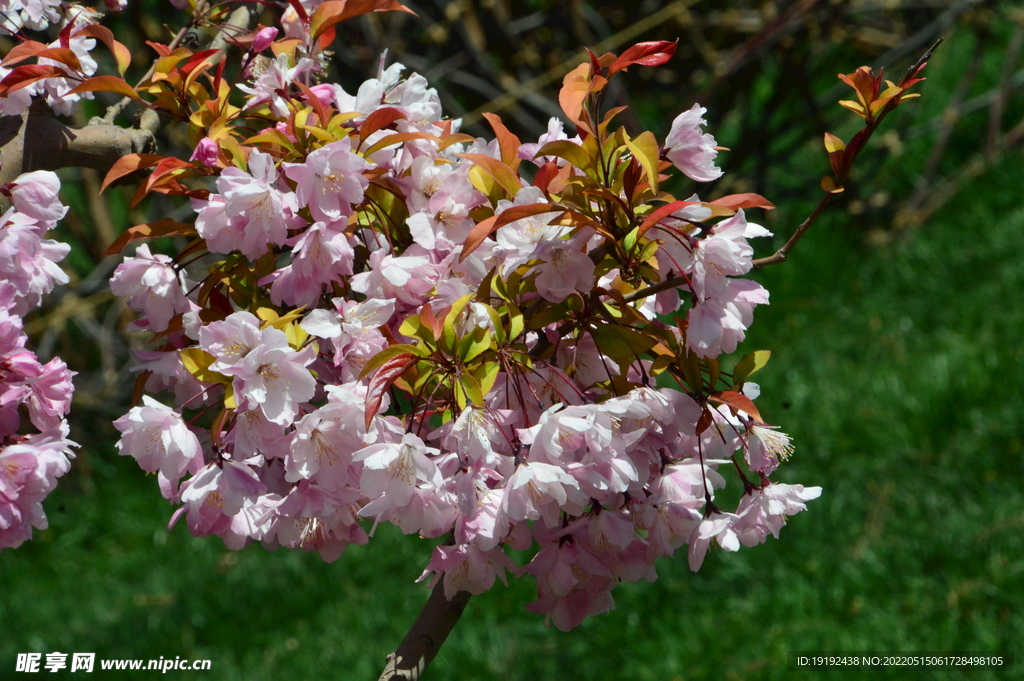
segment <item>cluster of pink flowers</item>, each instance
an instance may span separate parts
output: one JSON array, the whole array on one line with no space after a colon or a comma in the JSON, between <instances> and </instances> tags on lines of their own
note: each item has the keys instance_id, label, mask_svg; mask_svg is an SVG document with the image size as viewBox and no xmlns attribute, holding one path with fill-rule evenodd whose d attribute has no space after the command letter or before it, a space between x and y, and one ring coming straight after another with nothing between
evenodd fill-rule
<instances>
[{"instance_id":1,"label":"cluster of pink flowers","mask_svg":"<svg viewBox=\"0 0 1024 681\"><path fill-rule=\"evenodd\" d=\"M219 535L234 550L251 542L316 551L333 561L351 544L364 544L381 521L426 538L450 538L435 549L421 579L443 580L446 593L485 591L509 572L535 578L539 597L528 606L564 630L614 606L611 592L621 581L655 580L655 561L687 546L690 567L698 570L712 541L727 551L761 543L820 493L820 488L774 483L768 477L792 449L788 436L764 424L753 403L760 389L748 380L721 391L718 373L703 387L655 387L651 377L665 370L652 346L699 368L734 350L769 294L744 276L753 266L749 238L770 234L738 210L725 210L692 197L626 246L646 255L608 265L618 241L599 223L578 218L607 198L572 193L589 175L565 151L567 143L585 153L586 139L568 137L557 120L534 145L459 135L459 121L444 120L437 95L420 75L401 78L401 64L383 69L351 95L335 84L306 85L315 63L281 54L245 86L247 112L276 121L244 157L209 137L200 142L192 161L216 174L215 192L194 199L196 233L211 254L224 254L208 272L187 272L181 261L141 248L116 271L111 287L143 315L137 326L157 333L159 347L140 354L149 392L174 391L173 408L148 396L117 422L121 451L158 476L160 490L195 535ZM696 107L675 120L660 159L701 183L718 177L715 140L701 129L703 109ZM730 468L737 472L745 493L734 512L721 511L713 502ZM638 224L651 208L617 183L615 201L637 204ZM625 296L678 277L679 285L653 295ZM521 159L534 164L537 179L528 183L515 171ZM615 164L640 168L635 152L623 146ZM536 550L524 567L504 552L509 548ZM626 320L605 328L602 318ZM634 338L651 341L630 351Z\"/></svg>"},{"instance_id":2,"label":"cluster of pink flowers","mask_svg":"<svg viewBox=\"0 0 1024 681\"><path fill-rule=\"evenodd\" d=\"M0 219L0 549L18 546L31 537L32 528L45 529L48 523L41 502L55 488L57 478L69 471L73 444L68 438L68 425L64 417L69 411L73 391L72 374L58 357L42 365L35 353L26 347L22 316L41 304L41 298L58 283L66 283L69 279L56 263L67 255L69 247L43 237L68 210L58 200L59 180L52 172L40 171L22 175L0 189L14 204Z\"/></svg>"},{"instance_id":3,"label":"cluster of pink flowers","mask_svg":"<svg viewBox=\"0 0 1024 681\"><path fill-rule=\"evenodd\" d=\"M94 25L100 15L98 11L78 5L52 0L0 0L0 34L20 35L23 28L42 30L53 24L61 27L58 38L47 44L27 43L34 45L33 50L22 52L16 59L12 54L0 68L0 114L19 116L29 107L34 97L43 98L56 113L71 116L82 99L93 99L92 92L71 92L83 81L96 73L98 64L90 53L96 46L95 34L86 29ZM54 68L56 76L40 78L35 74L16 72L25 59L46 48L54 58L39 57L33 67ZM107 0L107 10L120 11L126 7L126 0Z\"/></svg>"}]
</instances>

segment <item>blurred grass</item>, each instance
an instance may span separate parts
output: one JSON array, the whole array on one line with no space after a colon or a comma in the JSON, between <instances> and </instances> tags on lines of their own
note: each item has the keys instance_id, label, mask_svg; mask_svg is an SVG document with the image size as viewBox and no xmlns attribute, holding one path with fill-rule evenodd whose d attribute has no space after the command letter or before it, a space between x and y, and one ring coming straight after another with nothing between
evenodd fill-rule
<instances>
[{"instance_id":1,"label":"blurred grass","mask_svg":"<svg viewBox=\"0 0 1024 681\"><path fill-rule=\"evenodd\" d=\"M814 227L790 260L759 275L772 294L741 351L770 348L774 358L757 378L764 388L761 413L795 437L797 454L781 471L781 480L823 486L823 495L783 531L783 540L733 554L713 552L699 575L690 574L684 557L659 563L659 582L622 585L615 593L618 609L563 635L521 608L534 597L526 580L475 598L427 678L460 680L623 679L642 681L687 679L889 678L1024 679L1024 565L1022 459L1024 288L1024 178L1019 150L976 180L921 230L869 250L862 239L866 226L836 209ZM298 552L227 551L218 539L193 539L183 526L165 531L171 510L133 461L117 458L111 424L97 418L74 436L85 444L73 471L45 503L52 527L19 549L0 553L0 679L27 677L13 672L17 652L96 652L98 658L210 658L211 672L169 672L166 678L271 681L293 678L374 679L428 594L414 582L431 549L384 526L368 547L354 547L333 566ZM1008 670L797 673L786 670L790 651L1011 651L1019 664ZM922 137L883 167L894 177L918 167L929 146ZM802 217L803 205L785 205L771 225L784 238ZM96 678L158 678L159 674L95 671ZM943 101L934 89L918 102L927 108ZM814 155L805 168L824 167ZM946 63L956 68L955 45Z\"/></svg>"}]
</instances>

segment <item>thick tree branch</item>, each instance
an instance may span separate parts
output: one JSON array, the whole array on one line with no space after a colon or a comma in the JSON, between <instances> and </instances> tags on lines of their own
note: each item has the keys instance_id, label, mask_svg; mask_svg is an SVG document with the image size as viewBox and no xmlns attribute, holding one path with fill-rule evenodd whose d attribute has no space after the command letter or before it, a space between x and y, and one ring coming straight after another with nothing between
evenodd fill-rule
<instances>
[{"instance_id":1,"label":"thick tree branch","mask_svg":"<svg viewBox=\"0 0 1024 681\"><path fill-rule=\"evenodd\" d=\"M461 616L472 594L466 592L458 592L450 601L445 597L443 578L436 585L416 620L395 652L388 656L386 666L378 681L419 680L424 671L436 655Z\"/></svg>"},{"instance_id":2,"label":"thick tree branch","mask_svg":"<svg viewBox=\"0 0 1024 681\"><path fill-rule=\"evenodd\" d=\"M54 170L67 167L80 167L91 168L104 173L123 155L143 152L154 144L155 117L143 117L144 128L132 129L109 125L92 125L81 128L72 128L61 122L43 99L36 99L21 116L0 116L0 184L10 182L22 173L38 170Z\"/></svg>"}]
</instances>

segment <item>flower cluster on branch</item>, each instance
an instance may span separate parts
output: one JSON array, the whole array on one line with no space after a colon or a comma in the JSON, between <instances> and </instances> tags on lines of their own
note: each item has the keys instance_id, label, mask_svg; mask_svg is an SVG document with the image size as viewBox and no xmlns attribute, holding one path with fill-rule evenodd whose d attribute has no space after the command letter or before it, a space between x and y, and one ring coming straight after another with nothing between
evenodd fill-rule
<instances>
[{"instance_id":1,"label":"flower cluster on branch","mask_svg":"<svg viewBox=\"0 0 1024 681\"><path fill-rule=\"evenodd\" d=\"M719 358L735 351L769 292L744 275L766 260L782 261L810 221L772 258L755 261L749 239L772 235L747 215L774 206L758 194L678 198L665 187L717 180L719 148L697 105L676 117L664 142L648 131L628 131L601 102L608 80L624 69L658 67L672 57L676 43L650 42L591 58L566 75L558 99L575 137L555 118L538 141L525 143L489 113L494 139L474 138L444 116L436 93L422 76L386 62L352 94L324 79L324 57L337 23L368 11L407 10L395 0L292 1L278 23L231 39L245 53L241 73L229 75L224 51L151 43L158 60L137 89L116 76L97 76L86 51L100 38L126 72L128 51L103 28L70 17L53 45L26 40L3 60L0 101L7 112L24 110L33 95L48 98L59 111L95 91L116 92L187 128L194 150L189 159L130 153L112 166L103 185L150 168L132 203L154 192L187 198L196 215L190 223L167 218L127 229L109 252L135 248L111 277L111 289L139 314L133 328L149 333L151 349L139 352L138 403L114 424L122 435L117 449L151 473L194 535L217 535L233 550L251 543L316 551L328 562L369 539L382 521L424 538L442 538L420 579L442 584L446 595L483 593L509 572L534 578L538 598L527 606L565 631L614 606L611 592L620 582L656 579L655 561L686 547L690 567L697 571L712 543L730 552L762 543L822 490L775 482L770 477L793 450L789 437L764 421L755 403L761 389L749 378L769 360L765 350L722 365ZM71 387L64 364L31 365L17 317L64 275L52 264L68 251L41 236L62 214L52 173L32 173L5 188L15 207L3 217L0 266L12 269L0 297L6 308L0 405L7 461L0 496L0 530L39 521L38 494L67 469L66 414ZM855 88L866 127L848 146L829 134L825 141L835 176L822 183L828 197L840 191L860 147L918 79L921 62L896 86L863 69L844 78ZM724 511L715 501L729 476L742 488L738 507ZM175 236L184 246L170 256L137 241ZM46 3L17 10L29 28L49 16ZM40 435L18 435L21 403ZM507 550L527 551L521 566Z\"/></svg>"}]
</instances>

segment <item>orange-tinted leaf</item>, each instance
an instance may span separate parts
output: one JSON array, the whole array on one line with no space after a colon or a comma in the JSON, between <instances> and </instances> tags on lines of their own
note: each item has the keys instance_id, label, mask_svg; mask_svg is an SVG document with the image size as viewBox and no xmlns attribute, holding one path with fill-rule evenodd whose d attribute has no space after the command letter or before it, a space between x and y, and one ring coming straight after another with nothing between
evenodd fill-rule
<instances>
[{"instance_id":1,"label":"orange-tinted leaf","mask_svg":"<svg viewBox=\"0 0 1024 681\"><path fill-rule=\"evenodd\" d=\"M105 75L91 78L84 81L68 93L69 94L92 91L104 91L113 92L136 100L142 102L144 101L134 89L124 80L115 76Z\"/></svg>"},{"instance_id":2,"label":"orange-tinted leaf","mask_svg":"<svg viewBox=\"0 0 1024 681\"><path fill-rule=\"evenodd\" d=\"M47 45L37 41L28 40L17 45L9 51L2 61L3 66L8 67L34 56L39 52L48 49Z\"/></svg>"},{"instance_id":3,"label":"orange-tinted leaf","mask_svg":"<svg viewBox=\"0 0 1024 681\"><path fill-rule=\"evenodd\" d=\"M832 153L838 151L842 151L846 149L846 145L841 139L836 136L826 132L824 136L824 143L828 153Z\"/></svg>"},{"instance_id":4,"label":"orange-tinted leaf","mask_svg":"<svg viewBox=\"0 0 1024 681\"><path fill-rule=\"evenodd\" d=\"M547 194L552 179L558 174L560 170L557 164L553 162L547 162L539 169L534 178L533 185L539 188Z\"/></svg>"},{"instance_id":5,"label":"orange-tinted leaf","mask_svg":"<svg viewBox=\"0 0 1024 681\"><path fill-rule=\"evenodd\" d=\"M131 61L131 54L129 49L124 45L115 39L110 29L98 24L92 24L78 31L75 35L85 35L97 38L103 42L113 55L116 61L119 73L123 76Z\"/></svg>"},{"instance_id":6,"label":"orange-tinted leaf","mask_svg":"<svg viewBox=\"0 0 1024 681\"><path fill-rule=\"evenodd\" d=\"M825 176L821 182L821 188L828 193L837 194L844 191L844 187L837 187L834 180L831 176Z\"/></svg>"},{"instance_id":7,"label":"orange-tinted leaf","mask_svg":"<svg viewBox=\"0 0 1024 681\"><path fill-rule=\"evenodd\" d=\"M114 181L124 176L141 169L152 167L158 164L165 157L155 154L131 154L124 156L115 163L108 172L101 186L101 193Z\"/></svg>"},{"instance_id":8,"label":"orange-tinted leaf","mask_svg":"<svg viewBox=\"0 0 1024 681\"><path fill-rule=\"evenodd\" d=\"M660 146L652 132L646 131L631 140L626 138L626 146L644 169L651 189L656 195L658 187L658 167L660 152Z\"/></svg>"},{"instance_id":9,"label":"orange-tinted leaf","mask_svg":"<svg viewBox=\"0 0 1024 681\"><path fill-rule=\"evenodd\" d=\"M581 169L586 169L591 163L591 158L584 148L577 144L569 140L557 140L546 144L538 150L534 157L535 159L547 156L553 156L564 159Z\"/></svg>"},{"instance_id":10,"label":"orange-tinted leaf","mask_svg":"<svg viewBox=\"0 0 1024 681\"><path fill-rule=\"evenodd\" d=\"M519 220L545 213L561 213L565 211L557 205L545 203L536 203L511 207L499 214L489 217L475 225L468 236L460 256L460 262L471 253L478 248L485 238L498 229L503 226Z\"/></svg>"},{"instance_id":11,"label":"orange-tinted leaf","mask_svg":"<svg viewBox=\"0 0 1024 681\"><path fill-rule=\"evenodd\" d=\"M360 143L364 142L373 133L394 123L398 120L404 120L408 118L404 113L397 109L392 107L384 107L376 110L368 115L360 127Z\"/></svg>"},{"instance_id":12,"label":"orange-tinted leaf","mask_svg":"<svg viewBox=\"0 0 1024 681\"><path fill-rule=\"evenodd\" d=\"M408 132L404 133L397 133L390 135L384 137L365 150L364 155L368 156L384 148L411 140L420 139L438 140L439 138L428 133L416 132Z\"/></svg>"},{"instance_id":13,"label":"orange-tinted leaf","mask_svg":"<svg viewBox=\"0 0 1024 681\"><path fill-rule=\"evenodd\" d=\"M18 66L0 81L0 96L6 96L13 92L21 89L39 80L52 77L64 77L68 75L64 70L58 67L47 65L30 64Z\"/></svg>"},{"instance_id":14,"label":"orange-tinted leaf","mask_svg":"<svg viewBox=\"0 0 1024 681\"><path fill-rule=\"evenodd\" d=\"M105 255L114 255L122 252L125 246L134 241L153 238L171 236L195 235L196 231L193 225L178 222L170 218L164 218L155 222L133 226L120 235L108 248Z\"/></svg>"},{"instance_id":15,"label":"orange-tinted leaf","mask_svg":"<svg viewBox=\"0 0 1024 681\"><path fill-rule=\"evenodd\" d=\"M503 123L498 115L491 113L484 113L483 115L490 124L498 141L501 152L502 161L514 170L518 167L520 160L518 156L518 151L521 145L521 141L515 134L511 133Z\"/></svg>"},{"instance_id":16,"label":"orange-tinted leaf","mask_svg":"<svg viewBox=\"0 0 1024 681\"><path fill-rule=\"evenodd\" d=\"M313 39L317 39L329 28L340 22L365 13L384 11L401 11L415 15L415 12L401 4L396 0L329 0L320 5L314 12L310 21L310 34Z\"/></svg>"},{"instance_id":17,"label":"orange-tinted leaf","mask_svg":"<svg viewBox=\"0 0 1024 681\"><path fill-rule=\"evenodd\" d=\"M584 63L564 76L562 88L559 93L559 104L569 120L579 128L585 128L581 117L583 104L589 94L591 67L590 63Z\"/></svg>"},{"instance_id":18,"label":"orange-tinted leaf","mask_svg":"<svg viewBox=\"0 0 1024 681\"><path fill-rule=\"evenodd\" d=\"M673 213L687 206L699 204L701 202L687 201L683 201L679 200L666 204L658 208L649 215L639 227L637 233L637 238L644 235L648 230L659 222Z\"/></svg>"},{"instance_id":19,"label":"orange-tinted leaf","mask_svg":"<svg viewBox=\"0 0 1024 681\"><path fill-rule=\"evenodd\" d=\"M523 186L516 172L499 160L485 154L478 154L469 153L456 155L462 158L472 161L495 179L513 198Z\"/></svg>"},{"instance_id":20,"label":"orange-tinted leaf","mask_svg":"<svg viewBox=\"0 0 1024 681\"><path fill-rule=\"evenodd\" d=\"M775 208L774 204L758 194L752 193L742 193L722 197L713 201L709 202L709 205L724 207L734 210L750 208L762 208L767 210L771 210Z\"/></svg>"},{"instance_id":21,"label":"orange-tinted leaf","mask_svg":"<svg viewBox=\"0 0 1024 681\"><path fill-rule=\"evenodd\" d=\"M744 395L734 391L723 391L714 395L710 395L709 400L725 404L754 418L759 422L764 423L759 413L752 400Z\"/></svg>"}]
</instances>

